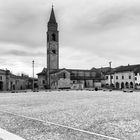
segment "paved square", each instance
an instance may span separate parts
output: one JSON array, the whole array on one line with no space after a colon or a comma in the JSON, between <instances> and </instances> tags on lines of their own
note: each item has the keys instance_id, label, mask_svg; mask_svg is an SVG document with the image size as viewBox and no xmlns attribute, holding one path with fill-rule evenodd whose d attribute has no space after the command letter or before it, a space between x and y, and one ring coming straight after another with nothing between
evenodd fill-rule
<instances>
[{"instance_id":1,"label":"paved square","mask_svg":"<svg viewBox=\"0 0 140 140\"><path fill-rule=\"evenodd\" d=\"M126 93L121 92L123 91L115 91L109 92L97 91L53 91L51 92L28 93L6 94L0 94L0 110L5 111L11 112L15 114L22 115L35 118L41 120L45 122L51 122L66 126L99 134L120 139L132 140L139 140L140 134L140 101L140 92ZM1 112L0 115L0 127L12 132L26 139L34 140L40 138L41 140L50 139L57 139L62 140L66 139L71 140L75 139L82 140L89 139L102 140L108 138L99 137L68 129L37 121Z\"/></svg>"}]
</instances>

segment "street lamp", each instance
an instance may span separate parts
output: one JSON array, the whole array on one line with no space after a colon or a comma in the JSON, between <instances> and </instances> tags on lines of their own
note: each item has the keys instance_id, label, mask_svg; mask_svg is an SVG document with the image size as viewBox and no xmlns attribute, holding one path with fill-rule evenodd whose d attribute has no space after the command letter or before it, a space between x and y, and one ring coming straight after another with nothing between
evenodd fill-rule
<instances>
[{"instance_id":1,"label":"street lamp","mask_svg":"<svg viewBox=\"0 0 140 140\"><path fill-rule=\"evenodd\" d=\"M33 73L33 83L32 88L34 92L34 60L32 61Z\"/></svg>"},{"instance_id":2,"label":"street lamp","mask_svg":"<svg viewBox=\"0 0 140 140\"><path fill-rule=\"evenodd\" d=\"M111 66L112 62L110 60L109 64L110 70L110 88L112 84L112 83L111 70Z\"/></svg>"}]
</instances>

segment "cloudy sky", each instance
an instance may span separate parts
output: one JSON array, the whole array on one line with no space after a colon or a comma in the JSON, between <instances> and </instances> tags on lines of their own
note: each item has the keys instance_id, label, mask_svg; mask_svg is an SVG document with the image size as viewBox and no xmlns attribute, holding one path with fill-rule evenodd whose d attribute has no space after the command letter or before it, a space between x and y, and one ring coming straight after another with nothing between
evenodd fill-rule
<instances>
[{"instance_id":1,"label":"cloudy sky","mask_svg":"<svg viewBox=\"0 0 140 140\"><path fill-rule=\"evenodd\" d=\"M15 74L23 72L27 74L32 75L32 60L35 60L35 73L40 72L46 65L46 40L47 22L48 22L51 10L52 2L53 1L56 18L59 26L60 38L60 68L73 68L90 69L93 67L100 67L109 66L108 62L112 60L112 66L115 67L120 65L135 64L140 64L140 0L4 0L0 0L0 69L4 69L8 68Z\"/></svg>"}]
</instances>

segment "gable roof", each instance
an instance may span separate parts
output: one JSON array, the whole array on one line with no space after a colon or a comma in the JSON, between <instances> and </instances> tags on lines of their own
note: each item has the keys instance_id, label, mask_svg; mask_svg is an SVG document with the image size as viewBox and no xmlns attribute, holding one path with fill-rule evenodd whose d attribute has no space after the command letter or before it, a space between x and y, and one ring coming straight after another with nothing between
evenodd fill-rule
<instances>
[{"instance_id":1,"label":"gable roof","mask_svg":"<svg viewBox=\"0 0 140 140\"><path fill-rule=\"evenodd\" d=\"M128 66L123 66L117 67L115 71L116 73L119 72L124 72L131 71L139 73L138 72L140 73L140 65L126 65Z\"/></svg>"},{"instance_id":2,"label":"gable roof","mask_svg":"<svg viewBox=\"0 0 140 140\"><path fill-rule=\"evenodd\" d=\"M47 68L43 68L43 70L39 73L35 74L38 75L45 75L47 71Z\"/></svg>"}]
</instances>

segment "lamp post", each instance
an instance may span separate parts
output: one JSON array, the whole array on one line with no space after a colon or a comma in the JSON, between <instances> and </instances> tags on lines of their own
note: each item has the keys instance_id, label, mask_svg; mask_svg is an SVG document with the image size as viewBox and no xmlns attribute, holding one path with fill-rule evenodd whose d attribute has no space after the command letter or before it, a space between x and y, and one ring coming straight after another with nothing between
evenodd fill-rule
<instances>
[{"instance_id":1,"label":"lamp post","mask_svg":"<svg viewBox=\"0 0 140 140\"><path fill-rule=\"evenodd\" d=\"M9 83L8 78L8 73L9 75L8 71L9 72L6 68L6 91L8 91L8 81Z\"/></svg>"},{"instance_id":2,"label":"lamp post","mask_svg":"<svg viewBox=\"0 0 140 140\"><path fill-rule=\"evenodd\" d=\"M34 60L32 61L33 73L33 83L32 88L34 92Z\"/></svg>"},{"instance_id":3,"label":"lamp post","mask_svg":"<svg viewBox=\"0 0 140 140\"><path fill-rule=\"evenodd\" d=\"M111 70L111 66L112 62L110 60L109 64L110 70L110 88L112 84L112 83Z\"/></svg>"}]
</instances>

